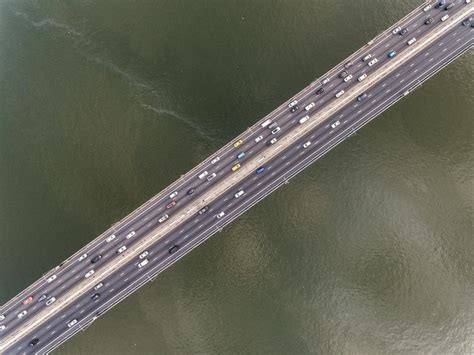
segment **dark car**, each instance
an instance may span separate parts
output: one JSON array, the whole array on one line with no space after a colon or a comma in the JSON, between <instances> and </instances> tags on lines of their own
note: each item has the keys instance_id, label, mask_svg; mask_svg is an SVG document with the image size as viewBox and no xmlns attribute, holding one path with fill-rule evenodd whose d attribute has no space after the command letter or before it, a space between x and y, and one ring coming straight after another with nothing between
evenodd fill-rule
<instances>
[{"instance_id":1,"label":"dark car","mask_svg":"<svg viewBox=\"0 0 474 355\"><path fill-rule=\"evenodd\" d=\"M321 94L325 91L323 87L321 87L316 91L316 95L320 95Z\"/></svg>"},{"instance_id":2,"label":"dark car","mask_svg":"<svg viewBox=\"0 0 474 355\"><path fill-rule=\"evenodd\" d=\"M179 247L180 246L177 245L173 246L173 247L169 249L169 253L172 254L179 250Z\"/></svg>"},{"instance_id":3,"label":"dark car","mask_svg":"<svg viewBox=\"0 0 474 355\"><path fill-rule=\"evenodd\" d=\"M48 297L48 295L46 294L42 294L44 295L40 296L37 302L41 302L47 299Z\"/></svg>"},{"instance_id":4,"label":"dark car","mask_svg":"<svg viewBox=\"0 0 474 355\"><path fill-rule=\"evenodd\" d=\"M205 213L209 210L209 206L206 206L204 207L198 211L199 215L201 215Z\"/></svg>"},{"instance_id":5,"label":"dark car","mask_svg":"<svg viewBox=\"0 0 474 355\"><path fill-rule=\"evenodd\" d=\"M192 195L195 191L195 189L194 188L190 188L187 192L187 195Z\"/></svg>"},{"instance_id":6,"label":"dark car","mask_svg":"<svg viewBox=\"0 0 474 355\"><path fill-rule=\"evenodd\" d=\"M93 301L96 301L98 298L99 300L100 294L101 293L96 293L92 295L91 298Z\"/></svg>"},{"instance_id":7,"label":"dark car","mask_svg":"<svg viewBox=\"0 0 474 355\"><path fill-rule=\"evenodd\" d=\"M299 106L297 105L293 105L295 106L291 107L290 112L292 113L296 112L299 108Z\"/></svg>"},{"instance_id":8,"label":"dark car","mask_svg":"<svg viewBox=\"0 0 474 355\"><path fill-rule=\"evenodd\" d=\"M467 19L463 21L462 24L464 26L468 27L472 24L471 23L469 19Z\"/></svg>"},{"instance_id":9,"label":"dark car","mask_svg":"<svg viewBox=\"0 0 474 355\"><path fill-rule=\"evenodd\" d=\"M340 79L341 78L345 78L348 74L349 73L345 70L343 71L339 74Z\"/></svg>"},{"instance_id":10,"label":"dark car","mask_svg":"<svg viewBox=\"0 0 474 355\"><path fill-rule=\"evenodd\" d=\"M256 174L260 174L264 172L265 168L265 167L262 166L256 169Z\"/></svg>"},{"instance_id":11,"label":"dark car","mask_svg":"<svg viewBox=\"0 0 474 355\"><path fill-rule=\"evenodd\" d=\"M424 21L425 25L427 25L431 24L431 23L435 20L431 17L427 19L426 19L425 23Z\"/></svg>"},{"instance_id":12,"label":"dark car","mask_svg":"<svg viewBox=\"0 0 474 355\"><path fill-rule=\"evenodd\" d=\"M446 1L445 0L441 0L435 5L435 9L437 9L444 5L445 5Z\"/></svg>"},{"instance_id":13,"label":"dark car","mask_svg":"<svg viewBox=\"0 0 474 355\"><path fill-rule=\"evenodd\" d=\"M33 338L35 339L32 339L28 345L30 346L28 347L33 347L39 343L39 339L37 338Z\"/></svg>"},{"instance_id":14,"label":"dark car","mask_svg":"<svg viewBox=\"0 0 474 355\"><path fill-rule=\"evenodd\" d=\"M451 3L445 7L444 10L447 11L453 7L454 7L454 3Z\"/></svg>"},{"instance_id":15,"label":"dark car","mask_svg":"<svg viewBox=\"0 0 474 355\"><path fill-rule=\"evenodd\" d=\"M401 36L406 34L407 32L408 34L408 28L404 28L399 32L399 36L400 34Z\"/></svg>"},{"instance_id":16,"label":"dark car","mask_svg":"<svg viewBox=\"0 0 474 355\"><path fill-rule=\"evenodd\" d=\"M102 255L103 254L100 254L96 255L92 260L91 258L91 263L93 263L93 264L99 261L100 259L101 261Z\"/></svg>"},{"instance_id":17,"label":"dark car","mask_svg":"<svg viewBox=\"0 0 474 355\"><path fill-rule=\"evenodd\" d=\"M350 62L348 62L343 66L347 69L350 68L353 64L353 63L349 61Z\"/></svg>"},{"instance_id":18,"label":"dark car","mask_svg":"<svg viewBox=\"0 0 474 355\"><path fill-rule=\"evenodd\" d=\"M364 100L367 96L367 93L364 93L362 94L357 97L357 101L359 101L359 102Z\"/></svg>"}]
</instances>

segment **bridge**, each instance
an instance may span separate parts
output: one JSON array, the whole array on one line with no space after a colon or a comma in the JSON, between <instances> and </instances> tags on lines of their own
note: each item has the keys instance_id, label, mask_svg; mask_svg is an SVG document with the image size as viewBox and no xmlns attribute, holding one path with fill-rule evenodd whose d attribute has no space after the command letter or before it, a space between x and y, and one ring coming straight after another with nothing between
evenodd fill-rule
<instances>
[{"instance_id":1,"label":"bridge","mask_svg":"<svg viewBox=\"0 0 474 355\"><path fill-rule=\"evenodd\" d=\"M48 353L78 332L90 326L95 320L147 282L153 281L158 274L223 228L243 213L350 136L385 110L403 98L440 70L473 47L474 41L474 22L465 21L474 15L474 5L465 0L450 1L455 5L447 10L445 5L436 8L437 2L429 0L423 3L402 19L323 75L137 209L117 223L9 301L0 308L0 353L6 354Z\"/></svg>"}]
</instances>

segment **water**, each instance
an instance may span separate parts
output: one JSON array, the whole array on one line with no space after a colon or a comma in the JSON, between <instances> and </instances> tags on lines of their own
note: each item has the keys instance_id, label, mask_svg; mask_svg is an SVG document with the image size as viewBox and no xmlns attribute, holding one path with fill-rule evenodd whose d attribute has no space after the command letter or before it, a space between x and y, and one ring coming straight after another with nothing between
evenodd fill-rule
<instances>
[{"instance_id":1,"label":"water","mask_svg":"<svg viewBox=\"0 0 474 355\"><path fill-rule=\"evenodd\" d=\"M0 304L15 294L261 117L416 6L418 1L334 0L262 1L65 1L3 0L0 6ZM474 246L473 237L474 151L473 147L474 63L472 52L462 57L361 131L188 256L59 349L58 354L238 353L271 354L414 353L474 353Z\"/></svg>"}]
</instances>

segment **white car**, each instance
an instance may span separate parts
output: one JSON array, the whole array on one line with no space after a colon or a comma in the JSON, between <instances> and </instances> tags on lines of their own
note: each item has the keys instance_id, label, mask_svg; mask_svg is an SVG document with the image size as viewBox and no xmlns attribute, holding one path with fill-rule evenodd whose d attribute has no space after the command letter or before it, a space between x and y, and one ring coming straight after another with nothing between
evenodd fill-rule
<instances>
[{"instance_id":1,"label":"white car","mask_svg":"<svg viewBox=\"0 0 474 355\"><path fill-rule=\"evenodd\" d=\"M330 82L330 78L328 78L330 77L326 78L323 80L322 81L323 86L324 85Z\"/></svg>"},{"instance_id":2,"label":"white car","mask_svg":"<svg viewBox=\"0 0 474 355\"><path fill-rule=\"evenodd\" d=\"M260 142L263 138L263 136L261 135L257 137L256 136L255 141L256 143Z\"/></svg>"},{"instance_id":3,"label":"white car","mask_svg":"<svg viewBox=\"0 0 474 355\"><path fill-rule=\"evenodd\" d=\"M287 107L291 108L297 104L298 102L299 101L295 100L293 101L287 105L289 106Z\"/></svg>"},{"instance_id":4,"label":"white car","mask_svg":"<svg viewBox=\"0 0 474 355\"><path fill-rule=\"evenodd\" d=\"M215 173L212 174L207 177L207 180L210 181L218 175Z\"/></svg>"},{"instance_id":5,"label":"white car","mask_svg":"<svg viewBox=\"0 0 474 355\"><path fill-rule=\"evenodd\" d=\"M401 27L399 27L395 28L392 32L392 34L397 34L401 29Z\"/></svg>"},{"instance_id":6,"label":"white car","mask_svg":"<svg viewBox=\"0 0 474 355\"><path fill-rule=\"evenodd\" d=\"M219 160L220 162L220 157L218 157L214 158L212 161L211 159L211 164L214 164L218 162Z\"/></svg>"},{"instance_id":7,"label":"white car","mask_svg":"<svg viewBox=\"0 0 474 355\"><path fill-rule=\"evenodd\" d=\"M472 1L470 0L465 0L465 3L468 4Z\"/></svg>"},{"instance_id":8,"label":"white car","mask_svg":"<svg viewBox=\"0 0 474 355\"><path fill-rule=\"evenodd\" d=\"M306 148L310 146L311 145L311 141L308 141L303 144L303 148Z\"/></svg>"},{"instance_id":9,"label":"white car","mask_svg":"<svg viewBox=\"0 0 474 355\"><path fill-rule=\"evenodd\" d=\"M236 198L238 198L244 194L244 190L240 190L233 196Z\"/></svg>"},{"instance_id":10,"label":"white car","mask_svg":"<svg viewBox=\"0 0 474 355\"><path fill-rule=\"evenodd\" d=\"M339 119L338 121L337 121L332 124L331 125L331 126L333 129L337 127L340 123Z\"/></svg>"},{"instance_id":11,"label":"white car","mask_svg":"<svg viewBox=\"0 0 474 355\"><path fill-rule=\"evenodd\" d=\"M5 325L1 325L0 327L0 331L2 331L7 327Z\"/></svg>"},{"instance_id":12,"label":"white car","mask_svg":"<svg viewBox=\"0 0 474 355\"><path fill-rule=\"evenodd\" d=\"M53 275L47 279L48 284L49 283L53 281L57 278L57 275Z\"/></svg>"},{"instance_id":13,"label":"white car","mask_svg":"<svg viewBox=\"0 0 474 355\"><path fill-rule=\"evenodd\" d=\"M346 92L343 90L340 91L335 94L335 97L338 98L344 94Z\"/></svg>"},{"instance_id":14,"label":"white car","mask_svg":"<svg viewBox=\"0 0 474 355\"><path fill-rule=\"evenodd\" d=\"M149 252L147 251L145 251L139 255L139 259L142 259L149 255Z\"/></svg>"},{"instance_id":15,"label":"white car","mask_svg":"<svg viewBox=\"0 0 474 355\"><path fill-rule=\"evenodd\" d=\"M75 325L78 321L77 319L74 319L67 324L67 325L69 328Z\"/></svg>"},{"instance_id":16,"label":"white car","mask_svg":"<svg viewBox=\"0 0 474 355\"><path fill-rule=\"evenodd\" d=\"M367 78L367 74L364 73L363 75L362 73L361 77L360 75L357 80L360 82Z\"/></svg>"},{"instance_id":17,"label":"white car","mask_svg":"<svg viewBox=\"0 0 474 355\"><path fill-rule=\"evenodd\" d=\"M95 286L94 289L97 290L103 287L104 286L103 282L101 282Z\"/></svg>"},{"instance_id":18,"label":"white car","mask_svg":"<svg viewBox=\"0 0 474 355\"><path fill-rule=\"evenodd\" d=\"M424 7L423 10L425 12L429 11L431 9L432 5L428 5Z\"/></svg>"},{"instance_id":19,"label":"white car","mask_svg":"<svg viewBox=\"0 0 474 355\"><path fill-rule=\"evenodd\" d=\"M56 298L54 297L52 297L45 302L46 306L48 306L55 302L56 300Z\"/></svg>"},{"instance_id":20,"label":"white car","mask_svg":"<svg viewBox=\"0 0 474 355\"><path fill-rule=\"evenodd\" d=\"M408 41L407 42L408 45L410 45L416 42L416 38L414 37ZM444 15L447 16L449 15Z\"/></svg>"},{"instance_id":21,"label":"white car","mask_svg":"<svg viewBox=\"0 0 474 355\"><path fill-rule=\"evenodd\" d=\"M87 278L88 278L92 275L93 275L95 271L93 270L91 270L87 272L84 277Z\"/></svg>"},{"instance_id":22,"label":"white car","mask_svg":"<svg viewBox=\"0 0 474 355\"><path fill-rule=\"evenodd\" d=\"M122 246L118 249L116 253L119 254L123 252L128 248L124 245L125 246Z\"/></svg>"},{"instance_id":23,"label":"white car","mask_svg":"<svg viewBox=\"0 0 474 355\"><path fill-rule=\"evenodd\" d=\"M216 215L217 220L218 219L222 218L225 214L226 213L222 211L221 213L220 211L220 213Z\"/></svg>"},{"instance_id":24,"label":"white car","mask_svg":"<svg viewBox=\"0 0 474 355\"><path fill-rule=\"evenodd\" d=\"M131 231L128 235L127 233L126 239L129 239L133 237L134 235L135 237L136 232L135 231Z\"/></svg>"},{"instance_id":25,"label":"white car","mask_svg":"<svg viewBox=\"0 0 474 355\"><path fill-rule=\"evenodd\" d=\"M27 310L25 310L23 311L16 316L20 319L26 315L27 314Z\"/></svg>"},{"instance_id":26,"label":"white car","mask_svg":"<svg viewBox=\"0 0 474 355\"><path fill-rule=\"evenodd\" d=\"M0 317L0 321L3 321L5 319L5 315L3 314L1 314Z\"/></svg>"},{"instance_id":27,"label":"white car","mask_svg":"<svg viewBox=\"0 0 474 355\"><path fill-rule=\"evenodd\" d=\"M201 180L203 179L208 175L208 171L205 171L198 176L200 180L201 178Z\"/></svg>"},{"instance_id":28,"label":"white car","mask_svg":"<svg viewBox=\"0 0 474 355\"><path fill-rule=\"evenodd\" d=\"M145 259L137 265L139 266L137 267L141 268L146 265L147 265L149 261L148 259Z\"/></svg>"},{"instance_id":29,"label":"white car","mask_svg":"<svg viewBox=\"0 0 474 355\"><path fill-rule=\"evenodd\" d=\"M365 62L371 58L372 57L371 54L367 54L362 60Z\"/></svg>"},{"instance_id":30,"label":"white car","mask_svg":"<svg viewBox=\"0 0 474 355\"><path fill-rule=\"evenodd\" d=\"M87 258L88 254L86 253L85 253L79 257L78 261L81 261Z\"/></svg>"},{"instance_id":31,"label":"white car","mask_svg":"<svg viewBox=\"0 0 474 355\"><path fill-rule=\"evenodd\" d=\"M308 115L303 117L299 120L299 124L303 124L310 118Z\"/></svg>"},{"instance_id":32,"label":"white car","mask_svg":"<svg viewBox=\"0 0 474 355\"><path fill-rule=\"evenodd\" d=\"M449 17L449 15L447 14L440 18L441 22L442 22L446 21Z\"/></svg>"},{"instance_id":33,"label":"white car","mask_svg":"<svg viewBox=\"0 0 474 355\"><path fill-rule=\"evenodd\" d=\"M270 145L272 145L277 142L277 138L274 138L270 140Z\"/></svg>"},{"instance_id":34,"label":"white car","mask_svg":"<svg viewBox=\"0 0 474 355\"><path fill-rule=\"evenodd\" d=\"M377 60L379 59L375 58L369 62L368 65L370 67L377 63L379 61Z\"/></svg>"},{"instance_id":35,"label":"white car","mask_svg":"<svg viewBox=\"0 0 474 355\"><path fill-rule=\"evenodd\" d=\"M158 220L160 224L161 223L162 223L168 219L170 217L166 214L164 215Z\"/></svg>"},{"instance_id":36,"label":"white car","mask_svg":"<svg viewBox=\"0 0 474 355\"><path fill-rule=\"evenodd\" d=\"M106 238L106 242L108 243L114 240L116 237L113 233L112 235Z\"/></svg>"},{"instance_id":37,"label":"white car","mask_svg":"<svg viewBox=\"0 0 474 355\"><path fill-rule=\"evenodd\" d=\"M315 106L315 103L313 102L309 104L305 107L305 110L308 111Z\"/></svg>"},{"instance_id":38,"label":"white car","mask_svg":"<svg viewBox=\"0 0 474 355\"><path fill-rule=\"evenodd\" d=\"M168 198L173 199L178 195L178 191L175 191L168 196L170 197Z\"/></svg>"},{"instance_id":39,"label":"white car","mask_svg":"<svg viewBox=\"0 0 474 355\"><path fill-rule=\"evenodd\" d=\"M281 130L280 127L276 127L275 129L271 131L272 134L276 134L277 133Z\"/></svg>"},{"instance_id":40,"label":"white car","mask_svg":"<svg viewBox=\"0 0 474 355\"><path fill-rule=\"evenodd\" d=\"M347 82L350 81L353 77L353 75L349 74L351 75L346 76L343 80L345 81L343 82Z\"/></svg>"}]
</instances>

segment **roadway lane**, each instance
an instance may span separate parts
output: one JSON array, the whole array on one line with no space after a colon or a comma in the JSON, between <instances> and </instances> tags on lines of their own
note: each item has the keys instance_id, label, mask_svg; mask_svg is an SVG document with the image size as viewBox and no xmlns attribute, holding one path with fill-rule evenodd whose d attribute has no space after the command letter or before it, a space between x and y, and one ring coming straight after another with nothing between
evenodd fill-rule
<instances>
[{"instance_id":1,"label":"roadway lane","mask_svg":"<svg viewBox=\"0 0 474 355\"><path fill-rule=\"evenodd\" d=\"M149 267L151 267L154 260L158 261L163 262L163 258L167 258L167 249L163 250L162 246L160 250L156 250L150 251L150 262ZM417 58L418 64L417 62L416 68L418 68L421 74L428 66L428 68L432 66L431 62L427 62L423 57L425 56L420 54ZM389 83L388 81L389 87L393 87L394 82L397 81L403 80L403 78L409 79L410 78L406 75L413 71L411 71L409 66L405 67L405 72L400 72L401 76L399 80L395 73L395 77L391 76ZM242 202L242 205L246 200L245 195L249 198L255 195L251 192L257 192L259 189L259 187L254 185L245 186L246 194L240 199L236 202ZM134 264L126 267L131 267L131 269L122 271L121 274L125 271L128 279L133 278L133 275L140 275L140 270L135 266L136 262ZM72 314L63 314L61 319L58 319L58 327L65 326L65 322L64 319L68 319L74 315ZM111 286L116 285L121 282L121 275L115 275L115 278L106 283L113 285ZM273 167L272 163L269 163L269 169L275 168L274 169L271 174L275 174L278 176L286 170L284 169L281 171L277 172L278 166ZM261 181L259 183L267 184L269 185L271 181L277 181L278 179L272 178L273 175L267 174L267 180ZM383 91L382 85L387 83L387 81L382 82L376 93L375 89L370 91L379 96L380 92L378 91ZM227 202L223 201L222 200L221 204L216 204L215 211L216 212L220 209L222 209ZM445 55L447 57L451 54L452 48L446 47L448 51L441 52L441 55ZM319 137L319 138L323 144L327 144L327 139L329 138L329 134L324 137ZM184 244L185 240L182 236L181 239L172 242L177 244L181 243ZM451 42L450 45L452 47L456 47L460 42ZM296 150L300 149L301 142L296 143ZM394 92L400 91L396 94L399 95L401 91L396 87L393 91ZM212 217L208 221L210 225L215 221ZM72 312L76 311L76 305L70 308ZM291 161L291 166L297 166L294 161ZM156 254L155 259L151 259L151 255ZM432 62L437 63L439 59L437 58ZM232 196L227 196L227 199L232 199ZM59 334L59 330L56 330L55 334ZM350 112L346 112L346 114L350 115ZM311 132L311 134L315 135L315 132ZM86 302L88 300L82 300L82 302ZM345 109L348 110L352 108L350 107ZM281 164L279 165L280 169L282 169ZM354 106L351 111L355 110ZM308 154L311 150L307 150ZM115 291L118 289L114 289L111 291ZM87 314L87 310L83 312ZM293 149L290 146L289 150ZM176 256L179 256L179 251ZM253 176L252 180L256 178ZM435 46L432 46L434 50ZM365 111L368 109L364 109L364 113ZM354 117L358 117L355 114ZM322 127L318 127L319 130ZM316 148L316 145L312 146ZM286 162L285 165L286 166L288 162ZM234 192L230 192L231 195ZM93 304L93 308L95 308ZM344 133L343 131L340 132Z\"/></svg>"}]
</instances>

